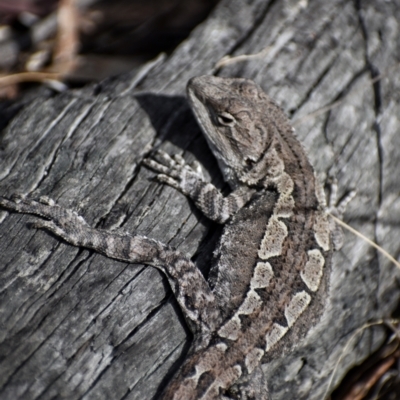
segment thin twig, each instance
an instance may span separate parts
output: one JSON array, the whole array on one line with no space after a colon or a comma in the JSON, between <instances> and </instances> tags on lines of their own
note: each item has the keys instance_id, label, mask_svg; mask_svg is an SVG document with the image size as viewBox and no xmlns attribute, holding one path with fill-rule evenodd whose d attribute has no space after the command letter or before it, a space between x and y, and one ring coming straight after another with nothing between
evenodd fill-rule
<instances>
[{"instance_id":1,"label":"thin twig","mask_svg":"<svg viewBox=\"0 0 400 400\"><path fill-rule=\"evenodd\" d=\"M246 55L241 55L234 57L229 56L229 55L225 56L220 60L216 63L215 68L218 69L224 66L235 63L245 61L250 59L259 58L264 56L268 54L271 49L271 47L266 47L258 53Z\"/></svg>"},{"instance_id":2,"label":"thin twig","mask_svg":"<svg viewBox=\"0 0 400 400\"><path fill-rule=\"evenodd\" d=\"M326 390L322 399L326 399L333 381L334 376L336 372L338 366L346 353L349 346L353 339L360 333L370 327L380 325L385 325L392 329L397 335L397 331L394 325L399 323L400 321L399 319L392 319L388 320L378 319L380 320L370 322L365 324L361 327L356 330L348 340L338 360L335 365L334 370L332 371L330 379Z\"/></svg>"},{"instance_id":3,"label":"thin twig","mask_svg":"<svg viewBox=\"0 0 400 400\"><path fill-rule=\"evenodd\" d=\"M335 216L328 212L328 213L335 221L337 223L364 240L370 245L376 249L380 252L398 267L400 268L400 263L385 250L374 242L353 228L345 223Z\"/></svg>"},{"instance_id":4,"label":"thin twig","mask_svg":"<svg viewBox=\"0 0 400 400\"><path fill-rule=\"evenodd\" d=\"M384 324L386 322L382 319L376 321L364 324L363 326L357 329L347 341L346 345L342 351L340 356L331 374L329 382L326 390L323 396L323 399L327 399L327 396L331 387L336 371L345 354L347 354L347 351L350 344L355 337L360 333L366 329L370 327Z\"/></svg>"}]
</instances>

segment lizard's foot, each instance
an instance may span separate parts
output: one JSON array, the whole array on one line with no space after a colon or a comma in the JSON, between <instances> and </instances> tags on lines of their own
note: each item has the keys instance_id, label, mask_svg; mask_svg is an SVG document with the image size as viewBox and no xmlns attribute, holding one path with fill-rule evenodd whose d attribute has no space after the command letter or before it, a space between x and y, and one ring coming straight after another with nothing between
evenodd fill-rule
<instances>
[{"instance_id":1,"label":"lizard's foot","mask_svg":"<svg viewBox=\"0 0 400 400\"><path fill-rule=\"evenodd\" d=\"M84 219L75 212L71 210L63 208L55 204L53 200L47 197L43 196L37 201L26 197L25 195L15 194L9 200L0 196L0 206L20 213L31 214L46 218L46 220L36 220L30 223L31 226L35 228L44 228L53 232L71 242L71 238L75 235L76 231L84 227L87 228L88 226Z\"/></svg>"},{"instance_id":2,"label":"lizard's foot","mask_svg":"<svg viewBox=\"0 0 400 400\"><path fill-rule=\"evenodd\" d=\"M182 156L177 154L172 157L160 150L156 152L154 159L147 158L143 161L145 165L158 172L157 179L161 182L165 183L171 186L187 195L188 195L192 192L198 181L204 181L204 177L202 169L198 162L194 162L190 165L186 163Z\"/></svg>"},{"instance_id":3,"label":"lizard's foot","mask_svg":"<svg viewBox=\"0 0 400 400\"><path fill-rule=\"evenodd\" d=\"M327 206L327 211L331 214L341 219L343 215L346 210L347 206L356 195L356 190L352 190L344 195L342 198L338 200L338 186L337 179L332 179L330 183L330 194Z\"/></svg>"}]
</instances>

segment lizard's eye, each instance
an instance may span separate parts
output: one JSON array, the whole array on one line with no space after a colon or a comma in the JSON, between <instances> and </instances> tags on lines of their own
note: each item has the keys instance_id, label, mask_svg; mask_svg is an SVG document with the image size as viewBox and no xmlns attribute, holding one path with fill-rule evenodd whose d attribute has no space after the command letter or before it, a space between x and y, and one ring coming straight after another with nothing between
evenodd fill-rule
<instances>
[{"instance_id":1,"label":"lizard's eye","mask_svg":"<svg viewBox=\"0 0 400 400\"><path fill-rule=\"evenodd\" d=\"M217 119L219 124L222 125L229 126L233 126L236 122L234 117L230 114L226 112L224 112L219 114L218 113Z\"/></svg>"}]
</instances>

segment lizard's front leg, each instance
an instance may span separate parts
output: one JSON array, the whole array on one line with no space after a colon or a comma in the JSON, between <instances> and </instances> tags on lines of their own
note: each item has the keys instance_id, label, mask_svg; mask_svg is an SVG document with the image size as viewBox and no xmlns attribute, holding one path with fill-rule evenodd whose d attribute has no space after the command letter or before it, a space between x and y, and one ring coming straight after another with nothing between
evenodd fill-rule
<instances>
[{"instance_id":1,"label":"lizard's front leg","mask_svg":"<svg viewBox=\"0 0 400 400\"><path fill-rule=\"evenodd\" d=\"M75 246L90 248L111 258L134 263L142 263L153 266L161 270L167 277L176 298L193 332L206 340L215 329L215 324L219 317L219 311L213 294L201 273L188 257L164 244L158 241L136 234L129 235L97 229L90 227L83 218L73 211L58 206L50 199L44 196L37 201L19 196L15 196L10 199L0 198L0 206L17 212L37 215L46 219L37 220L32 227L47 229Z\"/></svg>"},{"instance_id":2,"label":"lizard's front leg","mask_svg":"<svg viewBox=\"0 0 400 400\"><path fill-rule=\"evenodd\" d=\"M205 181L200 165L196 162L191 166L185 163L184 159L178 155L171 157L166 153L158 150L153 159L145 159L144 162L147 166L160 173L157 177L159 181L167 184L175 188L193 200L197 208L207 217L213 221L220 223L224 223L248 202L256 191L246 186L240 187L225 197L213 184Z\"/></svg>"}]
</instances>

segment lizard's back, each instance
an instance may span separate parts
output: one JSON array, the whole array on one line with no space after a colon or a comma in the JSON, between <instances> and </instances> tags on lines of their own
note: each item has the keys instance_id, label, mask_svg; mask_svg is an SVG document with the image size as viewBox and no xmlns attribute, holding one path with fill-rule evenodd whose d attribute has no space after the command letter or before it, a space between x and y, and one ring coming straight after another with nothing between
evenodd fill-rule
<instances>
[{"instance_id":1,"label":"lizard's back","mask_svg":"<svg viewBox=\"0 0 400 400\"><path fill-rule=\"evenodd\" d=\"M230 142L238 141L229 148L217 149L228 154L216 154L220 161L238 165L241 160L231 160L244 156L234 153L246 139L246 135L266 146L252 159L256 160L251 167L236 171L236 184L256 189L256 193L248 203L237 212L225 226L210 274L209 283L219 306L220 320L207 346L193 351L168 389L164 399L219 399L224 391L230 388L229 398L267 398L267 389L252 389L250 376L257 373L261 360L265 360L290 348L318 319L323 309L330 271L331 246L328 219L322 208L324 201L315 179L313 170L301 145L295 137L289 122L280 109L253 83L247 80L200 77L193 84L200 95L195 94L205 106L234 116L238 121L243 113L254 122L241 132L236 126L232 126L229 133L225 129L219 134L229 136ZM224 142L218 138L218 128L210 135L212 112L207 115L204 110L197 116L213 148ZM211 99L207 99L207 91L204 85L218 87L220 91L211 91ZM242 389L232 388L235 382L245 381Z\"/></svg>"}]
</instances>

